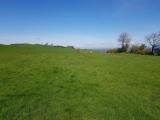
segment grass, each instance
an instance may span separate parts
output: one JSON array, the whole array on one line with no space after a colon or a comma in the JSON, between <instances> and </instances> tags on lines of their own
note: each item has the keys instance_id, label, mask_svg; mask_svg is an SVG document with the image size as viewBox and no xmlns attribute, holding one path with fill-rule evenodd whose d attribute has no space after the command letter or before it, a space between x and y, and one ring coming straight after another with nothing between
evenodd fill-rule
<instances>
[{"instance_id":1,"label":"grass","mask_svg":"<svg viewBox=\"0 0 160 120\"><path fill-rule=\"evenodd\" d=\"M160 57L156 56L148 56L129 54L117 54L101 53L95 52L91 53L85 50L78 53L75 50L67 48L62 48L50 46L32 45L12 45L8 46L4 45L0 45L0 119L3 120L53 120L51 119L62 120L66 119L71 120L118 120L158 120L160 116Z\"/></svg>"}]
</instances>

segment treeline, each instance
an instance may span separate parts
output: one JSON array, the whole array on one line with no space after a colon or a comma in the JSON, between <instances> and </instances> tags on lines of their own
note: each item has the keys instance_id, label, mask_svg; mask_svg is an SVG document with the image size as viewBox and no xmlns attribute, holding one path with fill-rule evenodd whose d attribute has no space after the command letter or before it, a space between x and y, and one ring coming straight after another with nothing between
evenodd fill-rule
<instances>
[{"instance_id":1,"label":"treeline","mask_svg":"<svg viewBox=\"0 0 160 120\"><path fill-rule=\"evenodd\" d=\"M146 45L144 44L140 44L142 45L137 46L139 45L132 45L130 49L129 47L129 50L126 51L122 48L112 49L105 52L110 53L122 53L123 52L128 53L132 53L144 55L148 55L151 54L149 47L148 49L146 49Z\"/></svg>"},{"instance_id":2,"label":"treeline","mask_svg":"<svg viewBox=\"0 0 160 120\"><path fill-rule=\"evenodd\" d=\"M160 32L159 34L155 33L153 33L145 37L146 42L148 42L150 46L151 47L147 47L145 44L137 45L131 45L131 38L128 33L124 32L121 34L119 35L121 36L119 36L117 41L121 44L121 48L113 49L107 51L107 53L121 53L123 52L128 53L132 53L144 55L160 55Z\"/></svg>"}]
</instances>

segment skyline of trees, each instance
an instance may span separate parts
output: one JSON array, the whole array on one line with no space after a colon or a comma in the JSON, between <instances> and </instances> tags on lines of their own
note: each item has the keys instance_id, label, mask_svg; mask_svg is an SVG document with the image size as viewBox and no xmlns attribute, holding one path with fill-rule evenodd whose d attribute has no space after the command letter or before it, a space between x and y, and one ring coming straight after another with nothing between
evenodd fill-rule
<instances>
[{"instance_id":1,"label":"skyline of trees","mask_svg":"<svg viewBox=\"0 0 160 120\"><path fill-rule=\"evenodd\" d=\"M160 47L160 31L158 35L158 33L153 33L149 35L146 36L145 39L148 44L149 42L149 46L151 46L151 48L147 47L149 48L147 48L146 44L142 43L141 45L132 44L134 45L129 44L131 43L131 39L130 35L126 32L124 32L120 34L117 41L121 44L121 48L113 49L113 52L111 49L111 52L121 53L122 52L127 52L139 54L149 54L153 55L155 51L156 53L157 51L155 50L160 49L156 47Z\"/></svg>"}]
</instances>

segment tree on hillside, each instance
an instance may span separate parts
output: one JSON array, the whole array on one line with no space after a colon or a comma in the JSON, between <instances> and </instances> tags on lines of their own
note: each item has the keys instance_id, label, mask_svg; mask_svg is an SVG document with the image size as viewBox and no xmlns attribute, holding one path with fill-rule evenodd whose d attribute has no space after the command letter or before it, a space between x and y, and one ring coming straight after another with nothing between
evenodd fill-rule
<instances>
[{"instance_id":1,"label":"tree on hillside","mask_svg":"<svg viewBox=\"0 0 160 120\"><path fill-rule=\"evenodd\" d=\"M131 39L131 38L128 33L124 32L121 34L120 35L118 39L118 41L122 46L122 50L123 52L127 52L128 49L130 45Z\"/></svg>"},{"instance_id":2,"label":"tree on hillside","mask_svg":"<svg viewBox=\"0 0 160 120\"><path fill-rule=\"evenodd\" d=\"M146 38L145 38L147 42L151 45L151 53L153 56L154 50L155 48L159 46L160 46L160 34L155 33L151 33L153 34L146 36Z\"/></svg>"}]
</instances>

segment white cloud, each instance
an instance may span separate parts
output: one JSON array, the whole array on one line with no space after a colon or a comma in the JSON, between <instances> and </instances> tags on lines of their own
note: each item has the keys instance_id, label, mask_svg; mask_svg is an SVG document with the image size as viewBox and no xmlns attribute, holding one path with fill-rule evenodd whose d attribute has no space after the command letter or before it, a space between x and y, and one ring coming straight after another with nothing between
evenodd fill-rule
<instances>
[{"instance_id":1,"label":"white cloud","mask_svg":"<svg viewBox=\"0 0 160 120\"><path fill-rule=\"evenodd\" d=\"M42 38L35 38L36 40L40 40Z\"/></svg>"},{"instance_id":2,"label":"white cloud","mask_svg":"<svg viewBox=\"0 0 160 120\"><path fill-rule=\"evenodd\" d=\"M105 41L101 41L100 44L103 45L109 45L109 43Z\"/></svg>"},{"instance_id":3,"label":"white cloud","mask_svg":"<svg viewBox=\"0 0 160 120\"><path fill-rule=\"evenodd\" d=\"M92 42L89 42L84 45L92 45Z\"/></svg>"}]
</instances>

